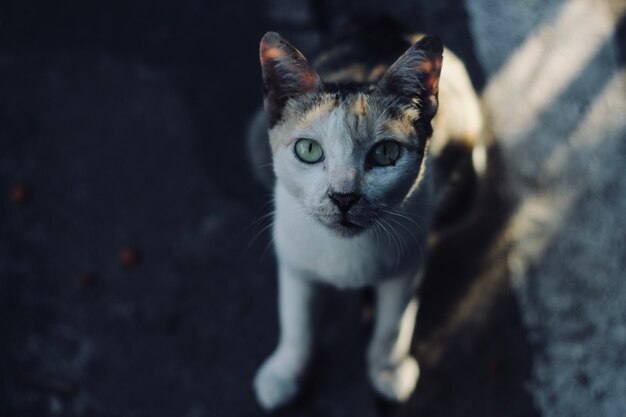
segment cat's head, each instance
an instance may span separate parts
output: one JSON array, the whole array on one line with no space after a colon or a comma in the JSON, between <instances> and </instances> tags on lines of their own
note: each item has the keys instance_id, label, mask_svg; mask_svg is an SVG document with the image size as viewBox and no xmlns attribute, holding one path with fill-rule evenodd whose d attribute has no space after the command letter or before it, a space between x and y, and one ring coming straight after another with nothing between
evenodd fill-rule
<instances>
[{"instance_id":1,"label":"cat's head","mask_svg":"<svg viewBox=\"0 0 626 417\"><path fill-rule=\"evenodd\" d=\"M270 122L269 134L275 173L278 181L301 203L304 210L322 224L342 235L351 236L358 234L377 222L377 217L402 205L418 186L425 167L428 140L432 132L431 121L437 110L438 102L437 95L443 48L441 41L435 37L425 37L408 49L376 82L364 84L337 84L325 83L298 50L276 33L270 32L263 37L260 50L264 87L264 103Z\"/></svg>"}]
</instances>

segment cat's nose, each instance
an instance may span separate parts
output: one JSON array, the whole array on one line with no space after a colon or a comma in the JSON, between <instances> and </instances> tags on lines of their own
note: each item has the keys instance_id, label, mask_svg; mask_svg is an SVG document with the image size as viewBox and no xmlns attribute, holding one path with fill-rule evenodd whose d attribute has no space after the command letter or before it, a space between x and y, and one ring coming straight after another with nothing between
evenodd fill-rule
<instances>
[{"instance_id":1,"label":"cat's nose","mask_svg":"<svg viewBox=\"0 0 626 417\"><path fill-rule=\"evenodd\" d=\"M361 197L359 194L351 193L334 193L330 192L328 196L339 209L344 212L350 209Z\"/></svg>"}]
</instances>

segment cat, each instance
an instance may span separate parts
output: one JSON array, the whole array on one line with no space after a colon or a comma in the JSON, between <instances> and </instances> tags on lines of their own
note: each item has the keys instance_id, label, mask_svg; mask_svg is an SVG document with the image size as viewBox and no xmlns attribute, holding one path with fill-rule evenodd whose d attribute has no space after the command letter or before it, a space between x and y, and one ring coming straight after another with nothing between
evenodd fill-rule
<instances>
[{"instance_id":1,"label":"cat","mask_svg":"<svg viewBox=\"0 0 626 417\"><path fill-rule=\"evenodd\" d=\"M354 26L339 34L326 50L311 65L299 50L275 32L267 32L260 43L265 112L255 117L249 136L251 156L258 169L257 175L268 185L273 185L275 212L272 232L278 263L280 337L276 349L258 370L253 385L259 404L268 412L288 404L298 395L311 360L313 345L312 302L320 282L340 288L373 288L376 304L373 334L367 352L367 373L374 390L385 399L400 402L407 400L415 388L419 374L419 366L409 350L418 306L416 291L422 277L426 249L439 195L445 187L431 164L448 144L455 142L472 151L477 171L484 171L484 149L480 146L484 125L479 102L462 62L442 45L437 36L409 35L395 26L385 25ZM263 168L272 165L273 175Z\"/></svg>"}]
</instances>

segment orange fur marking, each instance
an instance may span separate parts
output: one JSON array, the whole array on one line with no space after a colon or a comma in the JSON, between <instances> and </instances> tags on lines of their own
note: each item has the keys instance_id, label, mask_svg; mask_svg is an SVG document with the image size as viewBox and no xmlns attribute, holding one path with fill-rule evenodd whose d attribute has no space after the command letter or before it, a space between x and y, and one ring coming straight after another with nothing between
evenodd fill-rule
<instances>
[{"instance_id":1,"label":"orange fur marking","mask_svg":"<svg viewBox=\"0 0 626 417\"><path fill-rule=\"evenodd\" d=\"M318 79L317 75L311 72L307 71L304 74L304 80L308 87L310 87L314 85Z\"/></svg>"},{"instance_id":2,"label":"orange fur marking","mask_svg":"<svg viewBox=\"0 0 626 417\"><path fill-rule=\"evenodd\" d=\"M359 95L358 99L354 100L351 107L351 111L360 115L361 116L365 116L367 113L367 101L364 95Z\"/></svg>"},{"instance_id":3,"label":"orange fur marking","mask_svg":"<svg viewBox=\"0 0 626 417\"><path fill-rule=\"evenodd\" d=\"M263 60L273 59L277 59L285 55L284 51L278 48L271 47L271 48L264 49L262 54L263 58Z\"/></svg>"},{"instance_id":4,"label":"orange fur marking","mask_svg":"<svg viewBox=\"0 0 626 417\"><path fill-rule=\"evenodd\" d=\"M388 68L387 66L383 64L379 64L371 70L371 71L367 78L370 82L376 81L383 77Z\"/></svg>"},{"instance_id":5,"label":"orange fur marking","mask_svg":"<svg viewBox=\"0 0 626 417\"><path fill-rule=\"evenodd\" d=\"M432 72L433 68L433 63L430 61L424 61L419 67L419 69L420 71L429 73Z\"/></svg>"},{"instance_id":6,"label":"orange fur marking","mask_svg":"<svg viewBox=\"0 0 626 417\"><path fill-rule=\"evenodd\" d=\"M361 109L360 109L362 117L363 116L365 116L367 112L367 103L365 98L362 94L360 98L360 101Z\"/></svg>"}]
</instances>

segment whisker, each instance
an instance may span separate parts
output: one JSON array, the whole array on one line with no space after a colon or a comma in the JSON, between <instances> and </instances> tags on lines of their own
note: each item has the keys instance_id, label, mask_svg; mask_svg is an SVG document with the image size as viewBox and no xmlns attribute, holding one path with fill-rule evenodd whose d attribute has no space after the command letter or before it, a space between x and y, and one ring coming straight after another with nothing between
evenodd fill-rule
<instances>
[{"instance_id":1,"label":"whisker","mask_svg":"<svg viewBox=\"0 0 626 417\"><path fill-rule=\"evenodd\" d=\"M388 242L390 245L391 243L391 239L389 233L382 223L377 219L375 218L373 219L376 223L381 229L383 231L384 231L387 236Z\"/></svg>"},{"instance_id":2,"label":"whisker","mask_svg":"<svg viewBox=\"0 0 626 417\"><path fill-rule=\"evenodd\" d=\"M255 234L248 244L244 252L245 253L248 251L256 239L264 232L270 228L274 225L274 222L272 221L267 225L263 227L260 231Z\"/></svg>"},{"instance_id":3,"label":"whisker","mask_svg":"<svg viewBox=\"0 0 626 417\"><path fill-rule=\"evenodd\" d=\"M399 266L400 261L401 253L400 245L397 236L393 233L394 231L393 226L389 223L385 221L385 219L381 217L380 220L381 224L385 224L389 227L385 227L385 229L390 237L390 245L392 240L396 250L396 259L395 268L396 270Z\"/></svg>"},{"instance_id":4,"label":"whisker","mask_svg":"<svg viewBox=\"0 0 626 417\"><path fill-rule=\"evenodd\" d=\"M413 219L407 216L397 212L386 210L381 210L385 213L395 216L410 222L417 227L418 231L418 232L422 233L424 232L422 226L424 226L420 224ZM425 217L421 218L425 220Z\"/></svg>"},{"instance_id":5,"label":"whisker","mask_svg":"<svg viewBox=\"0 0 626 417\"><path fill-rule=\"evenodd\" d=\"M419 244L419 242L417 238L411 231L408 227L401 222L395 219L391 218L388 219L388 220L393 222L398 225L401 226L414 241Z\"/></svg>"},{"instance_id":6,"label":"whisker","mask_svg":"<svg viewBox=\"0 0 626 417\"><path fill-rule=\"evenodd\" d=\"M261 255L259 261L259 265L263 260L265 255L270 247L274 242L274 237L272 237L265 247Z\"/></svg>"}]
</instances>

